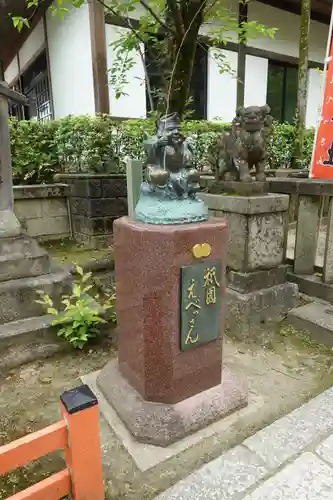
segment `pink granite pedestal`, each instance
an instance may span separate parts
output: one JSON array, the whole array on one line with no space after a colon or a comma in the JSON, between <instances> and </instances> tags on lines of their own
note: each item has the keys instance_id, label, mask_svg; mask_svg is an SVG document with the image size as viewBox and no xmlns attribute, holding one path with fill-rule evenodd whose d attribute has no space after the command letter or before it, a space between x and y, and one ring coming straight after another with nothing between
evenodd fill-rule
<instances>
[{"instance_id":1,"label":"pink granite pedestal","mask_svg":"<svg viewBox=\"0 0 333 500\"><path fill-rule=\"evenodd\" d=\"M118 339L118 362L111 361L101 372L96 382L106 398L135 437L142 442L165 446L215 421L247 404L247 390L243 381L234 374L222 369L222 341L225 310L224 296L225 286L224 280L227 245L227 231L226 222L220 219L213 219L206 222L168 226L145 224L124 217L116 221L114 231L117 303ZM223 278L221 282L222 306L220 312L220 330L217 338L207 343L182 351L180 339L180 267L204 261L221 263ZM209 256L197 259L193 254L193 246L205 243L210 245L211 251Z\"/></svg>"}]
</instances>

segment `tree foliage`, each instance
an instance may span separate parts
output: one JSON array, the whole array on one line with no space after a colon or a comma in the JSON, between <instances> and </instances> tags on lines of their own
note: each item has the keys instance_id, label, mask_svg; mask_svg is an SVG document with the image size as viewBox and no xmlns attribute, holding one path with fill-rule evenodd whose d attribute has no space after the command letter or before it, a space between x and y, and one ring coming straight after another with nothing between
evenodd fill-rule
<instances>
[{"instance_id":1,"label":"tree foliage","mask_svg":"<svg viewBox=\"0 0 333 500\"><path fill-rule=\"evenodd\" d=\"M117 99L124 94L129 70L133 67L138 52L145 66L145 77L152 111L157 112L178 112L181 117L185 116L191 97L191 82L197 46L202 43L200 33L203 29L211 47L222 48L231 40L234 33L239 37L245 40L261 35L274 37L275 28L268 28L255 20L239 23L238 12L233 12L228 4L228 0L92 0L102 4L107 14L123 18L127 29L112 45L116 55L113 65L109 68L110 82L114 89ZM145 63L145 50L160 65L162 76L156 88L151 88ZM72 7L80 8L86 0L55 0L51 6L52 14L63 18ZM231 70L222 51L215 50L212 55L218 62L221 72ZM29 24L29 17L14 17L13 24L19 30L25 29ZM38 6L44 0L26 0L27 7L32 16ZM248 3L252 0L239 0L240 4Z\"/></svg>"}]
</instances>

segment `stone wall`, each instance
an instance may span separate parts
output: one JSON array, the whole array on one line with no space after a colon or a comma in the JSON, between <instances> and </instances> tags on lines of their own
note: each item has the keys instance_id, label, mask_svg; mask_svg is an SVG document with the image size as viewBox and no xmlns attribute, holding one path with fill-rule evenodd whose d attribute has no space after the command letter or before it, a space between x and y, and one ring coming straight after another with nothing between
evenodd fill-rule
<instances>
[{"instance_id":1,"label":"stone wall","mask_svg":"<svg viewBox=\"0 0 333 500\"><path fill-rule=\"evenodd\" d=\"M110 174L57 174L56 179L67 184L70 189L70 204L72 216L73 228L73 235L76 241L85 245L93 247L107 246L112 243L113 227L114 220L128 213L126 175Z\"/></svg>"},{"instance_id":2,"label":"stone wall","mask_svg":"<svg viewBox=\"0 0 333 500\"><path fill-rule=\"evenodd\" d=\"M44 241L51 240L56 240L71 237L70 215L68 209L68 201L69 189L67 185L61 184L51 184L48 185L14 186L14 210L24 230L28 235Z\"/></svg>"}]
</instances>

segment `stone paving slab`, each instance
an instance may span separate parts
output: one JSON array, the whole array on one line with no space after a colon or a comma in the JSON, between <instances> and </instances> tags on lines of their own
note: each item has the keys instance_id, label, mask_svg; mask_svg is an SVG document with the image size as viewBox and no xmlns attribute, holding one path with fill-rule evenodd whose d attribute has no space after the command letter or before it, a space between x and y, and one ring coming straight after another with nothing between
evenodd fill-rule
<instances>
[{"instance_id":1,"label":"stone paving slab","mask_svg":"<svg viewBox=\"0 0 333 500\"><path fill-rule=\"evenodd\" d=\"M333 466L333 435L331 435L331 436L321 443L321 445L317 447L316 452L319 456L325 460ZM332 494L332 499L333 497L333 492Z\"/></svg>"},{"instance_id":2,"label":"stone paving slab","mask_svg":"<svg viewBox=\"0 0 333 500\"><path fill-rule=\"evenodd\" d=\"M288 312L288 319L291 324L297 328L308 332L311 338L319 343L325 344L330 347L333 347L333 308L331 303L320 303L316 301L291 310Z\"/></svg>"},{"instance_id":3,"label":"stone paving slab","mask_svg":"<svg viewBox=\"0 0 333 500\"><path fill-rule=\"evenodd\" d=\"M155 500L322 500L333 500L333 387L257 433L235 448L226 452L213 462L209 463L157 497Z\"/></svg>"},{"instance_id":4,"label":"stone paving slab","mask_svg":"<svg viewBox=\"0 0 333 500\"><path fill-rule=\"evenodd\" d=\"M322 461L312 453L303 453L299 458L262 484L250 494L245 497L244 500L332 500L333 496L333 469Z\"/></svg>"},{"instance_id":5,"label":"stone paving slab","mask_svg":"<svg viewBox=\"0 0 333 500\"><path fill-rule=\"evenodd\" d=\"M237 446L203 467L198 472L194 473L165 492L158 496L156 500L232 500L241 493L244 492L267 474L267 471L258 457L243 446Z\"/></svg>"},{"instance_id":6,"label":"stone paving slab","mask_svg":"<svg viewBox=\"0 0 333 500\"><path fill-rule=\"evenodd\" d=\"M245 440L244 445L259 455L268 469L275 469L288 460L298 455L308 446L317 439L326 437L329 432L333 432L333 388L331 388L286 416L282 418Z\"/></svg>"}]
</instances>

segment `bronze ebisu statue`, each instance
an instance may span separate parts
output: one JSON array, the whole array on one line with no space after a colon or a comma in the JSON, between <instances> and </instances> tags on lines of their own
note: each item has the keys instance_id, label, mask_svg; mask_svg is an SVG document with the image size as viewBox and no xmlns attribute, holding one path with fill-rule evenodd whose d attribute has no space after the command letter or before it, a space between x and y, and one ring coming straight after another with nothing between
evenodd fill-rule
<instances>
[{"instance_id":1,"label":"bronze ebisu statue","mask_svg":"<svg viewBox=\"0 0 333 500\"><path fill-rule=\"evenodd\" d=\"M179 117L175 112L162 117L158 120L156 135L145 137L144 145L147 156L146 163L146 178L141 187L140 199L136 208L136 219L145 222L156 224L178 224L208 220L208 210L200 199L195 196L200 189L200 173L192 166L193 158L193 151L188 141L181 132L180 127L181 123Z\"/></svg>"}]
</instances>

